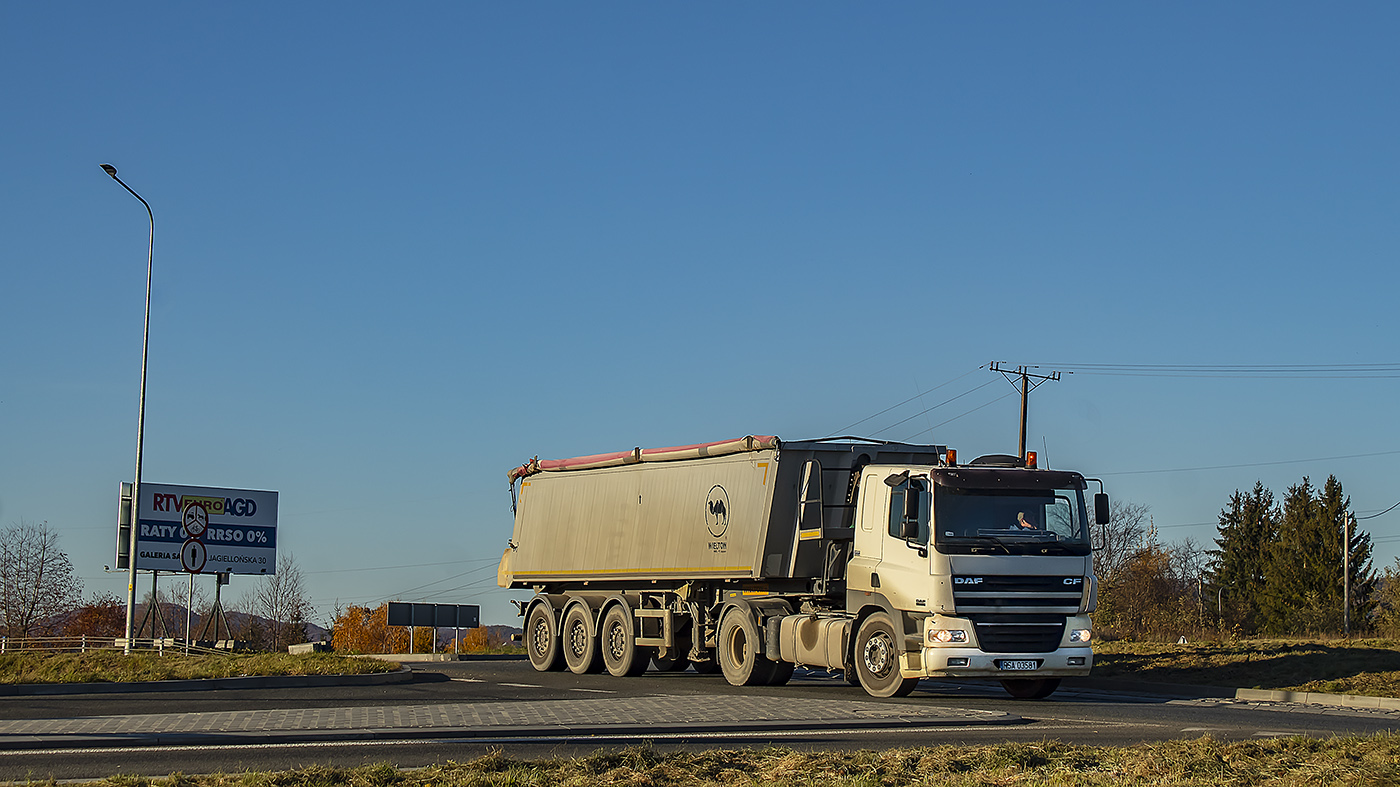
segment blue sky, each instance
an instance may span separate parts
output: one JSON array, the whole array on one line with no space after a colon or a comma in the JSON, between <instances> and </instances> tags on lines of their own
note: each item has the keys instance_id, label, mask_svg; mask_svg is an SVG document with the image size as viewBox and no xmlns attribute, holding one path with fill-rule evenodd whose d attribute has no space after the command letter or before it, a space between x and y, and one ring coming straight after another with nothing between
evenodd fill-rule
<instances>
[{"instance_id":1,"label":"blue sky","mask_svg":"<svg viewBox=\"0 0 1400 787\"><path fill-rule=\"evenodd\" d=\"M0 525L42 520L57 528L88 590L124 590L124 577L102 573L111 558L118 482L133 475L147 223L144 209L97 168L108 161L151 203L157 220L144 478L152 482L279 490L281 551L295 555L325 618L334 605L393 599L481 604L485 623L515 621L493 572L511 526L505 470L521 461L769 433L792 439L827 435L940 385L855 431L953 445L965 456L1015 450L1018 404L1011 386L980 366L992 360L1079 371L1032 394L1030 441L1052 464L1103 477L1115 498L1150 506L1163 539L1208 541L1232 490L1337 475L1362 516L1400 501L1395 375L1088 375L1082 364L1213 365L1399 364L1394 323L1400 182L1399 11L1393 4L1185 3L1156 8L1117 4L418 4L406 10L379 5L9 4L0 7L0 235L4 282L0 337ZM1365 521L1384 564L1400 553L1400 511Z\"/></svg>"}]
</instances>

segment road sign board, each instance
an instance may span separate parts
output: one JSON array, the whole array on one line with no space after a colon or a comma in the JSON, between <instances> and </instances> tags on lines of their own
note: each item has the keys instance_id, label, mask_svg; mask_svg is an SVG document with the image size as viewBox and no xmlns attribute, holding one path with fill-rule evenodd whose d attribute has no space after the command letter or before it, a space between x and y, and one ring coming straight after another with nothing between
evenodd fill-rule
<instances>
[{"instance_id":1,"label":"road sign board","mask_svg":"<svg viewBox=\"0 0 1400 787\"><path fill-rule=\"evenodd\" d=\"M479 626L479 605L464 605L388 602L387 624L394 626L421 626L443 628L475 628Z\"/></svg>"}]
</instances>

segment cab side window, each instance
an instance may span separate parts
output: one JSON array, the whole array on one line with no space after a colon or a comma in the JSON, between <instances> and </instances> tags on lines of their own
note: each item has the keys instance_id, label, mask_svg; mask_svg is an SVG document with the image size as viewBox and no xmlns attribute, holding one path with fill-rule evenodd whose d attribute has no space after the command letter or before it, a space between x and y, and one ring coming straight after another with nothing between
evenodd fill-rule
<instances>
[{"instance_id":1,"label":"cab side window","mask_svg":"<svg viewBox=\"0 0 1400 787\"><path fill-rule=\"evenodd\" d=\"M907 481L891 491L887 533L893 538L906 539L906 533L915 532L910 540L922 545L928 544L930 531L929 522L929 498L923 484L917 481L911 482Z\"/></svg>"}]
</instances>

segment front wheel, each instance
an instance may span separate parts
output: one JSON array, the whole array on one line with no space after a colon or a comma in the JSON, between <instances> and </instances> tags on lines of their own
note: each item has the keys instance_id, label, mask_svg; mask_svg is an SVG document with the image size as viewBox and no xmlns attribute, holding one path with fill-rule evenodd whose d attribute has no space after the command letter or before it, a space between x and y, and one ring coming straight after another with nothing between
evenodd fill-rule
<instances>
[{"instance_id":1,"label":"front wheel","mask_svg":"<svg viewBox=\"0 0 1400 787\"><path fill-rule=\"evenodd\" d=\"M1001 681L1002 686L1013 698L1038 700L1048 697L1057 689L1061 682L1061 678L1041 678L1037 679L1005 679Z\"/></svg>"},{"instance_id":2,"label":"front wheel","mask_svg":"<svg viewBox=\"0 0 1400 787\"><path fill-rule=\"evenodd\" d=\"M918 682L918 678L902 678L899 666L898 636L890 618L885 612L873 613L861 624L857 635L855 661L860 683L870 695L877 697L905 696L913 691Z\"/></svg>"}]
</instances>

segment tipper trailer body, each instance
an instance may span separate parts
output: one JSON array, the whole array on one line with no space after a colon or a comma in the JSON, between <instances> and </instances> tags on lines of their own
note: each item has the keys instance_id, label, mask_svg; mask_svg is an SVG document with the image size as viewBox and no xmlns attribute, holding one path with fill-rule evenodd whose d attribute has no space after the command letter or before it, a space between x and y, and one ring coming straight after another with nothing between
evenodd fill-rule
<instances>
[{"instance_id":1,"label":"tipper trailer body","mask_svg":"<svg viewBox=\"0 0 1400 787\"><path fill-rule=\"evenodd\" d=\"M662 669L720 670L734 685L783 684L797 665L839 671L877 697L908 693L921 677L998 678L1014 696L1045 697L1064 676L1087 675L1092 664L1089 617L1096 598L1085 501L1086 480L1077 473L1036 469L1013 457L988 457L962 467L944 446L876 442L851 438L789 442L763 435L739 440L528 463L510 471L516 524L497 576L500 586L533 589L536 595L520 604L526 650L535 669L637 675L651 663ZM1102 492L1094 498L1096 516L1106 517L1107 500Z\"/></svg>"}]
</instances>

